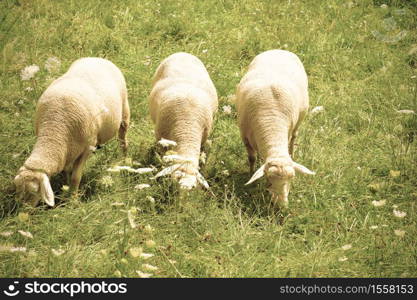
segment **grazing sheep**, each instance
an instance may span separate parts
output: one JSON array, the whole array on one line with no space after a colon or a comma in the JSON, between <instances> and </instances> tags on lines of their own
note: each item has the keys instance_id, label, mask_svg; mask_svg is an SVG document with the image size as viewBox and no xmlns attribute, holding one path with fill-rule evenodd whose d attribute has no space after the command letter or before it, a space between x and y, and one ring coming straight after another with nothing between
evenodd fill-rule
<instances>
[{"instance_id":1,"label":"grazing sheep","mask_svg":"<svg viewBox=\"0 0 417 300\"><path fill-rule=\"evenodd\" d=\"M315 173L292 160L294 148L294 143L298 129L307 112L309 104L307 75L301 62L295 54L282 50L271 50L259 54L251 63L247 72L238 85L236 101L239 124L242 138L247 150L251 174L253 174L257 151L266 162L257 170L246 184L249 184L260 178L265 174L270 184L269 190L272 194L272 201L279 206L288 206L288 196L291 180L295 175L295 171L305 174L314 175Z\"/></svg>"},{"instance_id":2,"label":"grazing sheep","mask_svg":"<svg viewBox=\"0 0 417 300\"><path fill-rule=\"evenodd\" d=\"M155 132L157 140L164 139L171 140L176 154L165 156L163 160L174 164L158 173L155 177L165 176L170 174L178 180L181 188L190 189L197 186L197 182L208 188L208 184L199 172L199 159L201 147L205 142L212 128L213 118L218 106L217 93L215 88L203 63L196 57L190 54L180 52L171 55L162 62L157 69L154 76L152 90L149 97L151 117L156 126Z\"/></svg>"},{"instance_id":3,"label":"grazing sheep","mask_svg":"<svg viewBox=\"0 0 417 300\"><path fill-rule=\"evenodd\" d=\"M124 153L127 149L126 133L129 125L130 113L124 76L118 68L108 60L99 58L81 58L73 63L67 72L55 81L47 88L38 101L36 109L35 128L37 139L31 154L20 169L14 181L17 189L18 199L22 200L36 206L41 198L50 206L54 206L54 195L49 181L50 177L64 170L70 180L71 191L77 191L81 180L83 167L88 157L95 148L111 139L118 133L119 140Z\"/></svg>"}]
</instances>

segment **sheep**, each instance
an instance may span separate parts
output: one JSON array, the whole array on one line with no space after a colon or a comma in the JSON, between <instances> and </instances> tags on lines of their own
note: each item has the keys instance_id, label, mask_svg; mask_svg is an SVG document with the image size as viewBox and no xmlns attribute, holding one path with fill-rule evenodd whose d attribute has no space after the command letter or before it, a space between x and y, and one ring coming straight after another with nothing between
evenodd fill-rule
<instances>
[{"instance_id":1,"label":"sheep","mask_svg":"<svg viewBox=\"0 0 417 300\"><path fill-rule=\"evenodd\" d=\"M151 118L155 125L155 135L157 140L163 139L173 141L173 149L176 154L164 156L164 162L174 163L156 174L155 178L171 174L174 179L178 180L181 189L191 189L200 184L208 189L209 185L199 171L199 159L201 147L206 141L212 129L213 118L218 106L217 91L203 63L196 57L188 53L180 52L171 55L162 61L155 72L149 100Z\"/></svg>"},{"instance_id":2,"label":"sheep","mask_svg":"<svg viewBox=\"0 0 417 300\"><path fill-rule=\"evenodd\" d=\"M35 132L37 137L36 142L30 155L19 170L14 180L17 193L17 199L36 206L40 199L50 206L55 206L54 194L50 184L50 177L64 170L66 174L72 192L76 192L79 186L84 165L87 159L97 146L105 143L115 136L117 132L121 148L126 155L128 145L126 135L130 119L130 111L128 101L126 84L122 72L111 62L103 58L86 57L74 61L68 71L49 85L37 102L35 116Z\"/></svg>"},{"instance_id":3,"label":"sheep","mask_svg":"<svg viewBox=\"0 0 417 300\"><path fill-rule=\"evenodd\" d=\"M307 168L293 161L294 143L300 124L307 114L309 104L307 75L298 56L291 52L283 50L270 50L257 55L249 66L248 70L237 86L236 99L236 105L241 136L247 151L250 170L253 175L245 185L251 184L265 174L269 183L269 190L272 195L272 201L277 207L288 207L288 195L291 181L297 172L310 175L316 174ZM265 163L254 173L254 169L257 152Z\"/></svg>"}]
</instances>

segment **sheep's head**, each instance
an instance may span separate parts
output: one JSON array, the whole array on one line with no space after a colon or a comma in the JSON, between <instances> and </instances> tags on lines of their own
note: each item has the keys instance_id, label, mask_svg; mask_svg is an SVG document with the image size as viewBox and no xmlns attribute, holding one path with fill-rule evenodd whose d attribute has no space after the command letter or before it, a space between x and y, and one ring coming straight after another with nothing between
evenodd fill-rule
<instances>
[{"instance_id":1,"label":"sheep's head","mask_svg":"<svg viewBox=\"0 0 417 300\"><path fill-rule=\"evenodd\" d=\"M178 155L167 155L162 159L167 163L173 162L174 164L164 169L154 176L157 178L163 176L170 175L180 184L180 188L189 190L196 187L200 184L208 189L209 187L207 182L197 169L195 161L182 157Z\"/></svg>"},{"instance_id":2,"label":"sheep's head","mask_svg":"<svg viewBox=\"0 0 417 300\"><path fill-rule=\"evenodd\" d=\"M249 184L260 178L265 174L270 185L268 189L272 196L272 202L281 207L288 207L288 195L289 193L291 180L295 177L296 172L304 174L312 175L316 174L305 167L291 160L291 158L278 158L276 159L272 159L263 165L256 171L252 177L246 184Z\"/></svg>"},{"instance_id":3,"label":"sheep's head","mask_svg":"<svg viewBox=\"0 0 417 300\"><path fill-rule=\"evenodd\" d=\"M38 171L30 170L24 167L22 167L19 171L17 176L15 177L14 182L16 186L17 200L32 205L33 207L37 206L41 199L49 205L54 207L54 195L50 183L48 176L42 171Z\"/></svg>"}]
</instances>

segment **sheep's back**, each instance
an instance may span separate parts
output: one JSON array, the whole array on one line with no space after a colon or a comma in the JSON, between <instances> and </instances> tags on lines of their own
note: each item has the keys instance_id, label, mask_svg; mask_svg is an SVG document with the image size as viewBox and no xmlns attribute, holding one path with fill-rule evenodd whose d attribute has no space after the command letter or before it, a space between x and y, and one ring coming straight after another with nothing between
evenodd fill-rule
<instances>
[{"instance_id":1,"label":"sheep's back","mask_svg":"<svg viewBox=\"0 0 417 300\"><path fill-rule=\"evenodd\" d=\"M97 58L83 58L73 63L67 73L56 80L47 88L39 100L37 106L37 115L36 128L40 128L42 123L55 122L55 120L60 120L60 127L64 127L61 131L67 131L71 138L78 140L81 144L87 140L97 140L97 143L104 143L115 135L120 125L122 118L123 99L126 95L126 91L125 80L119 69L109 61Z\"/></svg>"},{"instance_id":2,"label":"sheep's back","mask_svg":"<svg viewBox=\"0 0 417 300\"><path fill-rule=\"evenodd\" d=\"M158 88L163 88L163 86L168 86L180 82L187 83L195 87L205 90L211 97L217 101L217 94L216 89L203 63L196 57L190 54L182 52L179 52L171 55L162 61L158 67L153 78L153 90L158 84Z\"/></svg>"}]
</instances>

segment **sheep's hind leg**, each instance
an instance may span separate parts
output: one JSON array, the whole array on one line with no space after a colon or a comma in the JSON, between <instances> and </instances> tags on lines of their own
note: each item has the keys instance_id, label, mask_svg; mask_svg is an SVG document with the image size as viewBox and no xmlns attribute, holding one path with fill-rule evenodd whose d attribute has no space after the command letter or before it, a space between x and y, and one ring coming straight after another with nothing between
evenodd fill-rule
<instances>
[{"instance_id":1,"label":"sheep's hind leg","mask_svg":"<svg viewBox=\"0 0 417 300\"><path fill-rule=\"evenodd\" d=\"M77 192L79 187L82 175L82 172L86 161L92 151L88 148L77 158L73 165L72 173L71 178L71 190L73 193Z\"/></svg>"},{"instance_id":2,"label":"sheep's hind leg","mask_svg":"<svg viewBox=\"0 0 417 300\"><path fill-rule=\"evenodd\" d=\"M122 149L124 155L128 154L127 153L128 142L126 136L128 127L128 123L124 121L123 120L119 128L118 138L119 140L120 146Z\"/></svg>"},{"instance_id":3,"label":"sheep's hind leg","mask_svg":"<svg viewBox=\"0 0 417 300\"><path fill-rule=\"evenodd\" d=\"M128 142L126 136L130 121L130 108L127 102L127 95L124 101L123 110L122 121L119 128L118 137L120 145L122 149L124 155L126 156L127 152Z\"/></svg>"}]
</instances>

